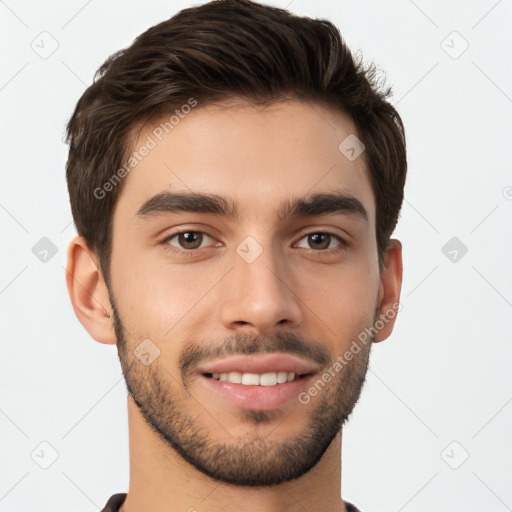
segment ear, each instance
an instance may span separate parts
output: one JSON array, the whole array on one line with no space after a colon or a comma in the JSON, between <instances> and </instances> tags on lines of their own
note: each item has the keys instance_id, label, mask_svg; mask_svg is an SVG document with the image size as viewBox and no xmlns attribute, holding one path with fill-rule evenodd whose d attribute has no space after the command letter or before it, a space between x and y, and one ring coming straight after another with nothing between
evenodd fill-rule
<instances>
[{"instance_id":1,"label":"ear","mask_svg":"<svg viewBox=\"0 0 512 512\"><path fill-rule=\"evenodd\" d=\"M108 294L108 290L101 272L97 258L89 249L83 237L77 236L69 244L67 257L66 282L73 308L78 319L95 341L107 344L116 344L116 339L112 317L112 310Z\"/></svg>"},{"instance_id":2,"label":"ear","mask_svg":"<svg viewBox=\"0 0 512 512\"><path fill-rule=\"evenodd\" d=\"M383 341L389 337L393 329L399 308L399 303L402 281L402 275L403 271L402 264L402 247L401 242L395 239L391 239L386 250L384 257L384 268L380 276L380 284L378 300L379 306L375 325L378 329L374 338L374 342L378 342Z\"/></svg>"}]
</instances>

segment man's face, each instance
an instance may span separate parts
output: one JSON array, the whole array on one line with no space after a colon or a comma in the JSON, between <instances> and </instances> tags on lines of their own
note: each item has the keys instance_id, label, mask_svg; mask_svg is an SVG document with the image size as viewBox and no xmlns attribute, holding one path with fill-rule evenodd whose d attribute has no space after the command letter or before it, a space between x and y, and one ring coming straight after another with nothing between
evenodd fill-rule
<instances>
[{"instance_id":1,"label":"man's face","mask_svg":"<svg viewBox=\"0 0 512 512\"><path fill-rule=\"evenodd\" d=\"M373 324L378 304L379 276L375 230L375 202L362 157L351 161L337 147L356 129L348 116L313 103L291 101L265 108L226 104L197 107L160 141L150 129L139 137L132 149L137 150L151 138L157 143L127 178L114 213L110 292L115 315L119 354L128 389L144 418L168 445L199 470L219 480L238 485L270 485L302 476L317 463L356 404L365 378L371 343L361 345L361 350L340 369L335 364L362 332ZM223 199L228 213L203 200L182 201L165 194L202 194ZM311 207L292 210L288 207L300 197ZM345 196L350 199L333 202L318 194ZM309 395L309 400L297 400L300 393ZM307 392L316 383L317 394ZM332 379L322 379L330 370Z\"/></svg>"}]
</instances>

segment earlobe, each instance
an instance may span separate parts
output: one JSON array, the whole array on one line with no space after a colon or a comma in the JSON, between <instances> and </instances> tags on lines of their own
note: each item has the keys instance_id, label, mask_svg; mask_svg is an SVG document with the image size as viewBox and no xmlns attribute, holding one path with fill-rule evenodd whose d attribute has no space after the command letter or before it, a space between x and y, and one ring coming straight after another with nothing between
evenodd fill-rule
<instances>
[{"instance_id":1,"label":"earlobe","mask_svg":"<svg viewBox=\"0 0 512 512\"><path fill-rule=\"evenodd\" d=\"M391 239L388 245L384 258L384 268L380 277L380 284L378 301L379 303L379 309L376 321L376 325L377 331L373 341L378 342L383 341L388 338L393 329L398 311L402 281L403 268L402 265L402 247L401 242L395 239Z\"/></svg>"},{"instance_id":2,"label":"earlobe","mask_svg":"<svg viewBox=\"0 0 512 512\"><path fill-rule=\"evenodd\" d=\"M95 341L107 344L116 344L115 332L113 327L111 306L108 294L108 290L99 267L96 257L89 249L83 237L77 236L69 244L67 257L66 282L73 308L78 319Z\"/></svg>"}]
</instances>

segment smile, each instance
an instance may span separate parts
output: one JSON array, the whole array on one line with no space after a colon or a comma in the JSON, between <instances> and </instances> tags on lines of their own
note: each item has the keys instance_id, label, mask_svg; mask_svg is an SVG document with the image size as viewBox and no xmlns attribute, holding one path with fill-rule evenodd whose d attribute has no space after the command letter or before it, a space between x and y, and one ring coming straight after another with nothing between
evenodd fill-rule
<instances>
[{"instance_id":1,"label":"smile","mask_svg":"<svg viewBox=\"0 0 512 512\"><path fill-rule=\"evenodd\" d=\"M261 374L253 373L243 373L235 371L233 372L225 373L208 373L204 375L213 379L227 382L249 386L273 386L293 381L303 377L293 372L281 371Z\"/></svg>"},{"instance_id":2,"label":"smile","mask_svg":"<svg viewBox=\"0 0 512 512\"><path fill-rule=\"evenodd\" d=\"M315 374L319 371L320 367L317 363L291 354L277 353L264 353L266 354L238 355L201 365L195 370L200 377L198 381L208 396L207 400L220 400L233 406L254 410L273 410L296 401L299 393L306 389Z\"/></svg>"}]
</instances>

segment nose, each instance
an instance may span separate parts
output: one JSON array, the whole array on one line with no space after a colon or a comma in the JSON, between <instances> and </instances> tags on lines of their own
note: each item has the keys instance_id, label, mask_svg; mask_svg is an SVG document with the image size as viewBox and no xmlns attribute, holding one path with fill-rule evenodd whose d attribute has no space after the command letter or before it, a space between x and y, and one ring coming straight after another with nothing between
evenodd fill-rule
<instances>
[{"instance_id":1,"label":"nose","mask_svg":"<svg viewBox=\"0 0 512 512\"><path fill-rule=\"evenodd\" d=\"M226 277L227 281L222 291L221 304L221 317L223 325L228 329L249 334L262 336L272 334L278 329L298 327L302 321L302 314L301 301L297 294L293 274L282 259L278 259L271 249L265 249L255 261L247 262L235 252L233 260L233 268Z\"/></svg>"}]
</instances>

